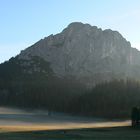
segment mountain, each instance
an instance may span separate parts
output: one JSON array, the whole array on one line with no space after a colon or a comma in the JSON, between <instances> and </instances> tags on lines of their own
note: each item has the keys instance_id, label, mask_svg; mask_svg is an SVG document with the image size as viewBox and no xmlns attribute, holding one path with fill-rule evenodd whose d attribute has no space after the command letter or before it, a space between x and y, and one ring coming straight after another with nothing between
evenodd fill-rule
<instances>
[{"instance_id":1,"label":"mountain","mask_svg":"<svg viewBox=\"0 0 140 140\"><path fill-rule=\"evenodd\" d=\"M140 74L139 70L140 66L140 52L136 49L132 48L130 43L124 38L122 36L119 32L110 30L111 29L104 30L88 24L84 24L79 22L72 23L60 33L55 35L51 35L39 41L30 47L21 52L17 57L18 60L22 60L26 61L26 65L30 65L32 62L32 57L38 57L50 64L50 67L55 75L58 77L74 77L81 82L87 85L91 86L101 82L107 80L122 78L133 78L140 79Z\"/></svg>"},{"instance_id":2,"label":"mountain","mask_svg":"<svg viewBox=\"0 0 140 140\"><path fill-rule=\"evenodd\" d=\"M60 33L55 35L51 35L41 40L24 50L18 55L5 62L0 65L0 105L6 105L22 107L45 108L51 110L88 115L113 116L129 116L129 110L135 105L139 105L140 84L134 80L140 80L140 52L136 49L131 47L131 45L119 32L110 30L111 29L103 30L91 25L78 22L72 23ZM123 111L119 108L123 106ZM103 105L105 109L101 109ZM114 114L114 110L118 111ZM135 97L133 93L133 92L135 92Z\"/></svg>"}]
</instances>

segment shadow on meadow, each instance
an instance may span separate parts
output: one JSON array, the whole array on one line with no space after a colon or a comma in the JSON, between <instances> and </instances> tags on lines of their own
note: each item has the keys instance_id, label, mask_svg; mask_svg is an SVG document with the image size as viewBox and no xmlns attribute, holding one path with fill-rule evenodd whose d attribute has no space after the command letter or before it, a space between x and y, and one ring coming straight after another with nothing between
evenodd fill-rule
<instances>
[{"instance_id":1,"label":"shadow on meadow","mask_svg":"<svg viewBox=\"0 0 140 140\"><path fill-rule=\"evenodd\" d=\"M36 131L20 132L16 132L0 133L0 140L61 140L59 139L66 140L80 140L78 139L87 140L93 140L91 139L98 140L106 140L104 139L111 140L126 140L139 140L140 138L140 128L124 127L114 127L110 128L100 128L80 129L66 130L62 130L44 131Z\"/></svg>"}]
</instances>

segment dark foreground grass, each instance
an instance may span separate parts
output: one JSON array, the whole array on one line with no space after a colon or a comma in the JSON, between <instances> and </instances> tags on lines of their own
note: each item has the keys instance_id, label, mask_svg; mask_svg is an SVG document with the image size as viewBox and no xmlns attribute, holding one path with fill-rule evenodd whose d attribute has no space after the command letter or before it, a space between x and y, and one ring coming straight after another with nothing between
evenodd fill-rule
<instances>
[{"instance_id":1,"label":"dark foreground grass","mask_svg":"<svg viewBox=\"0 0 140 140\"><path fill-rule=\"evenodd\" d=\"M14 132L4 133L0 133L0 140L140 140L140 129L136 128L136 129L129 127L118 127L114 128L103 128L85 129L69 130L45 131L40 131L22 132Z\"/></svg>"}]
</instances>

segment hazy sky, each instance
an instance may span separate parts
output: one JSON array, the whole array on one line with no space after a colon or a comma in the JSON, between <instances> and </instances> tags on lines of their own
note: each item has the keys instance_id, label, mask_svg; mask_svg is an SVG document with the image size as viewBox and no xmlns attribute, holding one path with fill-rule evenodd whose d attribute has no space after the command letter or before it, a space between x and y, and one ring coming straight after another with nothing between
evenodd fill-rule
<instances>
[{"instance_id":1,"label":"hazy sky","mask_svg":"<svg viewBox=\"0 0 140 140\"><path fill-rule=\"evenodd\" d=\"M51 34L55 34L59 32L64 28L70 23L75 21L79 21L84 23L88 23L99 27L103 29L110 28L113 30L118 30L127 40L131 42L133 48L134 47L140 49L140 0L0 0L0 62L2 62L17 54L22 50L26 48L42 38Z\"/></svg>"}]
</instances>

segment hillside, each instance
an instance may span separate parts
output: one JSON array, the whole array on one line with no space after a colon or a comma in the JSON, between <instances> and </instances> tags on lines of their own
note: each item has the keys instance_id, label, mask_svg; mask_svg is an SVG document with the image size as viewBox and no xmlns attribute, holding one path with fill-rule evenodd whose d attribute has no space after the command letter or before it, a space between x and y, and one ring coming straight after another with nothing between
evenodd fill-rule
<instances>
[{"instance_id":1,"label":"hillside","mask_svg":"<svg viewBox=\"0 0 140 140\"><path fill-rule=\"evenodd\" d=\"M32 56L37 56L41 58L47 62L49 62L51 68L55 75L59 77L74 77L81 82L87 85L91 86L106 80L110 80L114 78L125 78L127 77L140 79L140 74L139 70L140 66L140 52L137 50L131 47L131 45L119 32L110 30L111 29L104 30L88 24L78 23L80 22L72 23L60 33L55 35L51 35L39 41L30 47L20 53L17 57L20 60L28 60L28 64L32 60Z\"/></svg>"}]
</instances>

